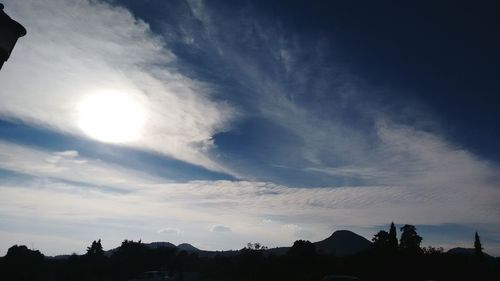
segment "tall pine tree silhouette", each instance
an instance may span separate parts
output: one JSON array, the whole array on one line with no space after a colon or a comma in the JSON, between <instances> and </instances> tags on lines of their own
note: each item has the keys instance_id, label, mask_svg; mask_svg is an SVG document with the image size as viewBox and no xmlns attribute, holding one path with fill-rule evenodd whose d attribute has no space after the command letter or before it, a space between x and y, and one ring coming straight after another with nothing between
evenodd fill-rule
<instances>
[{"instance_id":1,"label":"tall pine tree silhouette","mask_svg":"<svg viewBox=\"0 0 500 281\"><path fill-rule=\"evenodd\" d=\"M396 252L398 248L398 241L397 237L396 228L393 222L391 222L389 234L389 248L391 252Z\"/></svg>"},{"instance_id":2,"label":"tall pine tree silhouette","mask_svg":"<svg viewBox=\"0 0 500 281\"><path fill-rule=\"evenodd\" d=\"M483 254L483 249L482 245L480 241L480 238L477 232L475 232L475 239L474 244L475 254L478 256L482 256Z\"/></svg>"}]
</instances>

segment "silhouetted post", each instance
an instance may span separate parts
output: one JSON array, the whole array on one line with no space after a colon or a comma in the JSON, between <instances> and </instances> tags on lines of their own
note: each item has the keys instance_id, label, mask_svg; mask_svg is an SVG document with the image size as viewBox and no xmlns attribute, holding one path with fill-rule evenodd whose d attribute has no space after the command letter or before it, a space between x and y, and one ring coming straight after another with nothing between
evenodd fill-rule
<instances>
[{"instance_id":1,"label":"silhouetted post","mask_svg":"<svg viewBox=\"0 0 500 281\"><path fill-rule=\"evenodd\" d=\"M2 67L4 62L7 61L18 39L26 34L26 29L19 23L12 19L3 11L4 5L0 3L0 70Z\"/></svg>"}]
</instances>

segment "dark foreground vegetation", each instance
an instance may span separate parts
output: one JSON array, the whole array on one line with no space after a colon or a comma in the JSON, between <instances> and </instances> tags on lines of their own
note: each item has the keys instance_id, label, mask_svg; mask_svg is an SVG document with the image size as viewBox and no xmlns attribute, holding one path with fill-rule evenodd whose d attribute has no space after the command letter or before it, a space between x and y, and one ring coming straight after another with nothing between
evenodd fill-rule
<instances>
[{"instance_id":1,"label":"dark foreground vegetation","mask_svg":"<svg viewBox=\"0 0 500 281\"><path fill-rule=\"evenodd\" d=\"M104 252L100 240L94 242L88 247L86 255L57 258L46 257L38 251L15 245L9 249L5 257L0 259L0 280L11 281L37 280L70 281L121 281L130 280L147 271L161 271L171 277L167 280L180 280L184 281L205 280L229 281L242 280L312 280L322 280L329 275L345 275L358 277L362 280L500 280L500 258L494 258L483 253L481 243L477 234L474 244L474 248L461 254L444 253L441 248L420 248L422 238L417 234L415 226L407 225L402 227L400 240L396 236L396 229L392 223L389 231L380 231L372 239L373 243L366 249L353 255L345 256L337 256L323 253L315 248L317 243L301 240L296 241L293 246L281 254L255 243L237 251L208 255L196 250L187 251L172 247L149 247L144 243L125 240L118 248L110 252Z\"/></svg>"}]
</instances>

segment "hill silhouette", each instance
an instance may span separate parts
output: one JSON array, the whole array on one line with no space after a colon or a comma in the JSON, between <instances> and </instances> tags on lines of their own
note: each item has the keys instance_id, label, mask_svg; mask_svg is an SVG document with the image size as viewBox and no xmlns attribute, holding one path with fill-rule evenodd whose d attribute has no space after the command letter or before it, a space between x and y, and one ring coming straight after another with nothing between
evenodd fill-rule
<instances>
[{"instance_id":1,"label":"hill silhouette","mask_svg":"<svg viewBox=\"0 0 500 281\"><path fill-rule=\"evenodd\" d=\"M372 244L369 240L351 231L345 230L339 230L334 232L331 236L323 240L313 243L316 248L317 254L324 254L336 256L345 256L357 254L370 248ZM265 251L267 254L271 254L279 256L284 255L290 250L290 247L278 247L276 248L272 248Z\"/></svg>"},{"instance_id":2,"label":"hill silhouette","mask_svg":"<svg viewBox=\"0 0 500 281\"><path fill-rule=\"evenodd\" d=\"M189 252L197 252L201 251L201 250L195 247L188 243L183 243L176 246L179 250L183 250Z\"/></svg>"},{"instance_id":3,"label":"hill silhouette","mask_svg":"<svg viewBox=\"0 0 500 281\"><path fill-rule=\"evenodd\" d=\"M177 246L169 242L164 242L156 241L158 242L144 243L144 246L150 249L170 248L177 249ZM105 251L104 254L104 255L109 257L110 256L114 254L119 248L119 247ZM69 256L65 255L61 255L56 257L62 258L67 257L71 257Z\"/></svg>"},{"instance_id":4,"label":"hill silhouette","mask_svg":"<svg viewBox=\"0 0 500 281\"><path fill-rule=\"evenodd\" d=\"M468 248L458 247L457 247L449 249L446 253L448 254L455 255L475 255L475 249L473 248ZM482 253L487 257L492 257L492 256L486 253Z\"/></svg>"},{"instance_id":5,"label":"hill silhouette","mask_svg":"<svg viewBox=\"0 0 500 281\"><path fill-rule=\"evenodd\" d=\"M152 242L150 243L145 243L145 246L151 249L164 248L175 248L177 247L173 244L169 242Z\"/></svg>"},{"instance_id":6,"label":"hill silhouette","mask_svg":"<svg viewBox=\"0 0 500 281\"><path fill-rule=\"evenodd\" d=\"M449 254L469 255L473 255L475 252L476 251L472 248L469 248L457 247L455 248L450 249L446 252Z\"/></svg>"},{"instance_id":7,"label":"hill silhouette","mask_svg":"<svg viewBox=\"0 0 500 281\"><path fill-rule=\"evenodd\" d=\"M314 243L318 252L324 254L328 254L336 256L340 256L353 255L369 249L372 243L365 238L351 231L345 230L340 230L334 232L331 236L321 241Z\"/></svg>"}]
</instances>

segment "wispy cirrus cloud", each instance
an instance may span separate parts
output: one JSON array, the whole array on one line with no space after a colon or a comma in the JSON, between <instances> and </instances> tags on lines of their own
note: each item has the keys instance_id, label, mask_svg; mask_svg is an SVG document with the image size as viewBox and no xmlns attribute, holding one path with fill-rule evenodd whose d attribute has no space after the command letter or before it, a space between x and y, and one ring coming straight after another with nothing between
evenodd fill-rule
<instances>
[{"instance_id":1,"label":"wispy cirrus cloud","mask_svg":"<svg viewBox=\"0 0 500 281\"><path fill-rule=\"evenodd\" d=\"M228 154L226 159L233 168L250 179L268 180L288 184L287 176L296 180L298 172L304 178L314 178L305 185L382 185L431 186L468 182L472 185L478 182L488 182L498 169L498 164L483 160L448 140L445 136L440 134L440 125L422 103L411 97L404 100L384 100L385 94L396 90L377 88L352 71L349 63L336 61L336 39L294 33L278 19L262 16L252 3L240 4L230 13L212 3L198 0L187 2L191 10L177 20L182 32L165 36L173 41L184 42L189 51L202 53L216 60L215 76L220 68L224 79L233 79L238 91L238 101L244 103L246 109L244 117L254 121L260 126L234 141L257 138L263 134L267 134L263 146L253 149L266 151L255 163L245 163L254 160ZM258 130L269 126L275 126L270 130ZM227 34L240 34L236 38ZM186 42L185 37L193 38Z\"/></svg>"},{"instance_id":2,"label":"wispy cirrus cloud","mask_svg":"<svg viewBox=\"0 0 500 281\"><path fill-rule=\"evenodd\" d=\"M121 92L128 95L145 110L147 121L142 131L142 138L122 145L153 151L212 170L220 171L225 170L212 159L210 152L214 145L211 136L226 129L237 112L227 103L215 101L212 97L213 89L210 85L189 78L178 71L178 62L163 40L151 32L147 23L134 17L128 10L102 1L83 1L51 0L47 1L6 1L6 8L11 15L23 22L29 31L27 36L22 38L8 64L2 69L0 97L4 102L0 106L0 116L7 119L18 120L64 133L86 136L79 126L78 105L86 96L105 91Z\"/></svg>"}]
</instances>

